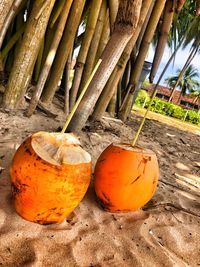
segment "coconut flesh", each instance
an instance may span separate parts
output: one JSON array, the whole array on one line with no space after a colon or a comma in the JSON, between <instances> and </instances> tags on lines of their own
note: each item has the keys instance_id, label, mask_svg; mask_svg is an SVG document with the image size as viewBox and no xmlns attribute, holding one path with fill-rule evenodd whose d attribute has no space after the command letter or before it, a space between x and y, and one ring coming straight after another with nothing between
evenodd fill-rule
<instances>
[{"instance_id":1,"label":"coconut flesh","mask_svg":"<svg viewBox=\"0 0 200 267\"><path fill-rule=\"evenodd\" d=\"M51 164L59 166L63 164L74 164L87 163L91 162L91 157L89 153L82 149L81 145L78 139L74 134L70 133L53 133L43 132L39 132L32 135L31 145L36 154L44 160Z\"/></svg>"}]
</instances>

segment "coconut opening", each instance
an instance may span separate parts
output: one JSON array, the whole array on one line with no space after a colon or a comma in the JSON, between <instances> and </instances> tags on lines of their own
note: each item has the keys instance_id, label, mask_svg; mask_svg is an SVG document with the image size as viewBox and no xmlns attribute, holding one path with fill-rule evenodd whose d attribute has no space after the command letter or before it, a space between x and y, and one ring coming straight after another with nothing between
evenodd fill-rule
<instances>
[{"instance_id":1,"label":"coconut opening","mask_svg":"<svg viewBox=\"0 0 200 267\"><path fill-rule=\"evenodd\" d=\"M31 144L33 149L39 157L40 157L44 160L54 165L71 164L75 164L86 163L91 162L91 158L90 154L81 148L80 143L78 139L74 134L68 133L55 133L39 132L32 135L32 139Z\"/></svg>"},{"instance_id":2,"label":"coconut opening","mask_svg":"<svg viewBox=\"0 0 200 267\"><path fill-rule=\"evenodd\" d=\"M132 146L131 144L121 143L113 143L114 146L119 147L126 150L133 151L138 153L153 154L155 153L151 150L146 148L144 148L137 146Z\"/></svg>"}]
</instances>

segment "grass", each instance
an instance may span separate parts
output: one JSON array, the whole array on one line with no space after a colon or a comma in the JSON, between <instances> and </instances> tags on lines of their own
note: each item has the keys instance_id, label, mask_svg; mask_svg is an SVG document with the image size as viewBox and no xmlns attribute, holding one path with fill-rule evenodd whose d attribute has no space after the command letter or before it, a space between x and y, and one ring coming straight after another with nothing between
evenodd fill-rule
<instances>
[{"instance_id":1,"label":"grass","mask_svg":"<svg viewBox=\"0 0 200 267\"><path fill-rule=\"evenodd\" d=\"M156 112L149 111L147 118L150 119L158 121L164 123L168 125L173 126L182 130L185 130L194 133L198 135L200 135L200 127L196 125L194 125L190 123L179 120L174 118L159 114L160 113L154 113ZM146 110L146 109L138 107L139 106L134 106L132 112L143 117Z\"/></svg>"}]
</instances>

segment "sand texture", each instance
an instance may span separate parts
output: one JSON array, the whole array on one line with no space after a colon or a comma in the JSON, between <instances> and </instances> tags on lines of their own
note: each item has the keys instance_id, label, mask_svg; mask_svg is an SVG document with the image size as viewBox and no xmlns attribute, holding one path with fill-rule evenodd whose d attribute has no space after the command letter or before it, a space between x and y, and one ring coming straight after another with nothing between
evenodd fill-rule
<instances>
[{"instance_id":1,"label":"sand texture","mask_svg":"<svg viewBox=\"0 0 200 267\"><path fill-rule=\"evenodd\" d=\"M23 220L14 210L11 196L9 170L12 158L17 148L25 137L38 130L55 131L63 122L62 118L53 119L45 117L43 113L36 113L29 121L19 113L8 114L0 112L0 164L2 168L0 176L0 266L7 267L20 267L25 266L40 267L93 267L126 267L145 266L143 267L200 266L200 140L200 136L154 121L147 120L139 144L153 150L158 155L160 170L160 179L157 191L152 200L142 210L126 214L113 214L103 211L98 205L96 201L92 182L86 195L81 203L63 223L54 225L43 226ZM140 121L140 117L134 117L126 126L117 120L103 119L102 123L89 124L79 136L84 148L93 156L93 167L102 150L113 142L129 142Z\"/></svg>"}]
</instances>

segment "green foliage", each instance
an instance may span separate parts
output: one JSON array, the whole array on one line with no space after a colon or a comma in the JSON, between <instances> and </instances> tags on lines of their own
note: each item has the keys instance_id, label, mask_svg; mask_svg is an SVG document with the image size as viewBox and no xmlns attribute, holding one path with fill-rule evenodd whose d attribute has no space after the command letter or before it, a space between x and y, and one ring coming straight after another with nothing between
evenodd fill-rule
<instances>
[{"instance_id":1,"label":"green foliage","mask_svg":"<svg viewBox=\"0 0 200 267\"><path fill-rule=\"evenodd\" d=\"M148 88L151 84L149 81L149 79L145 79L145 80L142 85L142 88Z\"/></svg>"},{"instance_id":2,"label":"green foliage","mask_svg":"<svg viewBox=\"0 0 200 267\"><path fill-rule=\"evenodd\" d=\"M183 120L186 114L187 110L184 109L180 107L175 105L172 115L172 117L182 120Z\"/></svg>"},{"instance_id":3,"label":"green foliage","mask_svg":"<svg viewBox=\"0 0 200 267\"><path fill-rule=\"evenodd\" d=\"M188 114L186 119L194 124L200 125L200 114L198 114L195 112L191 110L190 111L189 109Z\"/></svg>"},{"instance_id":4,"label":"green foliage","mask_svg":"<svg viewBox=\"0 0 200 267\"><path fill-rule=\"evenodd\" d=\"M150 110L154 112L159 113L163 115L169 116L180 120L184 120L194 124L196 124L200 126L200 114L194 111L185 109L170 102L166 102L161 100L157 98L156 97L153 101L152 105ZM141 90L135 102L137 106L147 108L149 104L150 100L150 98L145 90ZM145 106L144 104L145 101ZM145 100L146 98L146 102Z\"/></svg>"},{"instance_id":5,"label":"green foliage","mask_svg":"<svg viewBox=\"0 0 200 267\"><path fill-rule=\"evenodd\" d=\"M140 90L137 98L135 104L141 107L142 107L144 103L149 103L150 99L149 94L148 95L147 91L143 90Z\"/></svg>"}]
</instances>

